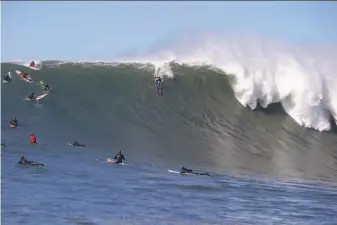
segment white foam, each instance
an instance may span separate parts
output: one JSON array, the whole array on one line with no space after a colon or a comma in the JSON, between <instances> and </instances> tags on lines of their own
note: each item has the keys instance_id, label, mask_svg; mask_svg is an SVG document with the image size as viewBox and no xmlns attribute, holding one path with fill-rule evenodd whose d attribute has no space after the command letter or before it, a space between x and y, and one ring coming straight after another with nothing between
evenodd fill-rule
<instances>
[{"instance_id":1,"label":"white foam","mask_svg":"<svg viewBox=\"0 0 337 225\"><path fill-rule=\"evenodd\" d=\"M311 46L298 46L284 43L277 41L258 38L251 38L207 34L195 39L186 37L182 42L144 54L126 58L122 62L152 63L156 66L156 71L165 68L163 71L173 77L173 72L164 66L170 61L187 64L206 64L213 65L227 73L235 75L237 81L233 88L237 100L243 105L255 110L258 101L263 108L272 103L280 102L287 113L300 125L322 131L330 129L329 112L337 122L337 50L336 46L315 47Z\"/></svg>"},{"instance_id":2,"label":"white foam","mask_svg":"<svg viewBox=\"0 0 337 225\"><path fill-rule=\"evenodd\" d=\"M10 61L10 63L14 63L18 65L24 66L34 70L41 70L43 67L42 61L38 60L32 60L28 62L20 60L13 60L15 61ZM30 67L30 63L31 61L35 61L34 62L36 66L36 68L34 68Z\"/></svg>"}]
</instances>

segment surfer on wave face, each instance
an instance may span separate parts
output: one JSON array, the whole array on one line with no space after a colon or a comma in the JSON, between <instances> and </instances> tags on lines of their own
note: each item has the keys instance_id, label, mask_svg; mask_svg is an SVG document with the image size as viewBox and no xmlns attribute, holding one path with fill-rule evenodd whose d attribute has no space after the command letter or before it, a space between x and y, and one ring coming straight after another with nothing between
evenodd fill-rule
<instances>
[{"instance_id":1,"label":"surfer on wave face","mask_svg":"<svg viewBox=\"0 0 337 225\"><path fill-rule=\"evenodd\" d=\"M35 62L33 61L30 62L30 67L35 67Z\"/></svg>"},{"instance_id":2,"label":"surfer on wave face","mask_svg":"<svg viewBox=\"0 0 337 225\"><path fill-rule=\"evenodd\" d=\"M160 87L160 85L162 81L161 77L155 77L155 80L157 87Z\"/></svg>"}]
</instances>

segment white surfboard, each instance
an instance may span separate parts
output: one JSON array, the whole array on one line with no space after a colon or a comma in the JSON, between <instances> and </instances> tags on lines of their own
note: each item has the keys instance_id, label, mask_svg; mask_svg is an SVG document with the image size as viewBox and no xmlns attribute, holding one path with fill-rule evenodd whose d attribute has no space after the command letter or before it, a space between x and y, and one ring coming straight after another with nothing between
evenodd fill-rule
<instances>
[{"instance_id":1,"label":"white surfboard","mask_svg":"<svg viewBox=\"0 0 337 225\"><path fill-rule=\"evenodd\" d=\"M43 93L45 94L42 94L36 97L36 100L39 100L43 98L49 94L47 93Z\"/></svg>"},{"instance_id":2,"label":"white surfboard","mask_svg":"<svg viewBox=\"0 0 337 225\"><path fill-rule=\"evenodd\" d=\"M35 66L36 67L32 67L28 65L29 68L33 70L40 70L40 68Z\"/></svg>"},{"instance_id":3,"label":"white surfboard","mask_svg":"<svg viewBox=\"0 0 337 225\"><path fill-rule=\"evenodd\" d=\"M169 172L173 173L180 174L180 172L168 169Z\"/></svg>"}]
</instances>

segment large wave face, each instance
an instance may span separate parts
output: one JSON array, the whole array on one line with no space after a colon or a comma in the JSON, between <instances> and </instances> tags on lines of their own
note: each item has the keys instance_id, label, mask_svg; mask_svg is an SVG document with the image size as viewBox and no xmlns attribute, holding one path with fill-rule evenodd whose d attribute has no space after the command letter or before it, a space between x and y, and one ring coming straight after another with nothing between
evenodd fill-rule
<instances>
[{"instance_id":1,"label":"large wave face","mask_svg":"<svg viewBox=\"0 0 337 225\"><path fill-rule=\"evenodd\" d=\"M148 52L123 58L123 62L144 62L152 63L167 74L173 76L173 71L167 68L167 62L173 61L190 65L201 64L211 65L227 74L234 75L235 81L232 86L237 100L243 105L255 110L258 105L264 108L275 102L281 103L286 113L294 119L299 125L321 131L330 130L331 126L331 117L337 122L337 46L303 46L288 44L277 41L258 38L208 34L202 35L185 36L165 47L158 47Z\"/></svg>"},{"instance_id":2,"label":"large wave face","mask_svg":"<svg viewBox=\"0 0 337 225\"><path fill-rule=\"evenodd\" d=\"M300 127L284 113L281 104L274 104L266 109L258 108L254 111L246 109L237 101L238 95L231 87L237 88L238 82L215 68L207 66L189 66L173 63L167 64L163 67L146 64L102 63L74 63L55 61L42 61L43 69L35 71L27 69L23 64L18 65L2 63L2 75L9 70L23 70L29 73L37 83L40 79L51 86L53 92L38 103L23 100L32 90L39 94L40 87L20 80L18 76L14 74L15 82L1 85L2 101L2 138L8 146L16 145L20 148L26 148L25 140L32 131L37 135L38 141L62 150L67 143L76 140L82 142L96 154L108 157L121 149L127 151L128 155L138 162L148 161L176 166L185 165L202 169L212 168L234 171L246 171L279 175L290 175L306 177L327 177L336 179L336 156L335 137L332 133L324 134ZM164 79L164 96L156 95L153 75L158 73L164 76L169 70L174 79ZM19 120L20 128L14 131L8 127L9 119L15 115ZM284 102L289 99L279 97ZM254 92L259 94L260 101L262 93Z\"/></svg>"}]
</instances>

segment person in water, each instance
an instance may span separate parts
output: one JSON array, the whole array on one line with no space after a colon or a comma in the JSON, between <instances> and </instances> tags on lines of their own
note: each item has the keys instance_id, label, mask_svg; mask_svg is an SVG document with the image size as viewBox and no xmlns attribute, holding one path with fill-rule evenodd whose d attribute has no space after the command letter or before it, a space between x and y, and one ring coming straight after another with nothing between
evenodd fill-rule
<instances>
[{"instance_id":1,"label":"person in water","mask_svg":"<svg viewBox=\"0 0 337 225\"><path fill-rule=\"evenodd\" d=\"M40 85L43 90L43 91L47 91L50 92L51 91L49 85L44 83L41 79L40 84Z\"/></svg>"},{"instance_id":2,"label":"person in water","mask_svg":"<svg viewBox=\"0 0 337 225\"><path fill-rule=\"evenodd\" d=\"M179 173L184 174L190 174L203 175L210 176L209 173L205 172L207 173L203 173L193 172L193 170L186 168L183 166L182 165L181 172Z\"/></svg>"},{"instance_id":3,"label":"person in water","mask_svg":"<svg viewBox=\"0 0 337 225\"><path fill-rule=\"evenodd\" d=\"M115 163L122 163L123 161L124 159L125 161L125 158L121 151L119 151L114 158L115 161L116 159Z\"/></svg>"},{"instance_id":4,"label":"person in water","mask_svg":"<svg viewBox=\"0 0 337 225\"><path fill-rule=\"evenodd\" d=\"M29 140L30 144L37 144L36 137L34 134L32 134L29 136Z\"/></svg>"},{"instance_id":5,"label":"person in water","mask_svg":"<svg viewBox=\"0 0 337 225\"><path fill-rule=\"evenodd\" d=\"M23 78L27 79L27 76L28 74L22 71L19 73L19 77L20 76Z\"/></svg>"},{"instance_id":6,"label":"person in water","mask_svg":"<svg viewBox=\"0 0 337 225\"><path fill-rule=\"evenodd\" d=\"M28 97L29 100L36 100L35 96L35 92L32 92Z\"/></svg>"},{"instance_id":7,"label":"person in water","mask_svg":"<svg viewBox=\"0 0 337 225\"><path fill-rule=\"evenodd\" d=\"M10 125L17 126L18 126L18 122L15 116L14 116L10 122Z\"/></svg>"},{"instance_id":8,"label":"person in water","mask_svg":"<svg viewBox=\"0 0 337 225\"><path fill-rule=\"evenodd\" d=\"M192 173L194 172L190 169L186 168L183 166L182 165L181 172L179 173L183 174L188 173Z\"/></svg>"},{"instance_id":9,"label":"person in water","mask_svg":"<svg viewBox=\"0 0 337 225\"><path fill-rule=\"evenodd\" d=\"M26 165L39 166L39 165L44 166L44 164L42 163L30 161L26 160L24 156L22 156L19 161L18 163L22 165Z\"/></svg>"},{"instance_id":10,"label":"person in water","mask_svg":"<svg viewBox=\"0 0 337 225\"><path fill-rule=\"evenodd\" d=\"M81 144L76 141L73 143L73 146L85 147L85 145Z\"/></svg>"},{"instance_id":11,"label":"person in water","mask_svg":"<svg viewBox=\"0 0 337 225\"><path fill-rule=\"evenodd\" d=\"M30 62L30 67L35 67L35 62L33 61Z\"/></svg>"},{"instance_id":12,"label":"person in water","mask_svg":"<svg viewBox=\"0 0 337 225\"><path fill-rule=\"evenodd\" d=\"M12 77L11 79L11 72L10 71L5 75L3 76L3 80L8 82L11 81Z\"/></svg>"}]
</instances>

